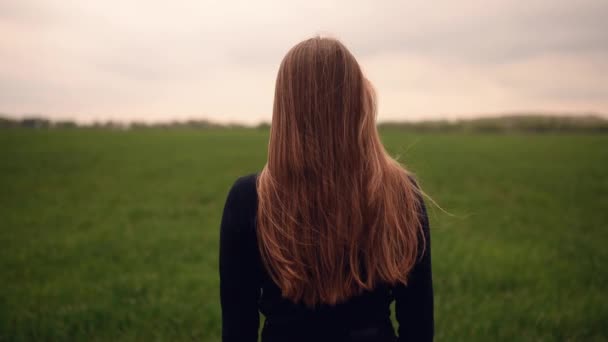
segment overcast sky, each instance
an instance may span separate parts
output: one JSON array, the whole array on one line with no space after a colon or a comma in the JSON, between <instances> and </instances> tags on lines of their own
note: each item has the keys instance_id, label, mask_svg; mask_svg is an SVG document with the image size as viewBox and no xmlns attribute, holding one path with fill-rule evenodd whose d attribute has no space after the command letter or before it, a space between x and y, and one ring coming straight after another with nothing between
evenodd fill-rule
<instances>
[{"instance_id":1,"label":"overcast sky","mask_svg":"<svg viewBox=\"0 0 608 342\"><path fill-rule=\"evenodd\" d=\"M469 117L480 114L526 111L577 112L608 112L608 0L448 1L225 1L25 0L0 0L0 112L16 116L35 113L58 119L75 119L81 122L97 120L143 120L152 121L193 118L208 118L223 122L236 121L250 123L270 120L275 78L280 61L289 48L301 40L317 34L339 38L351 49L379 93L379 120L404 120Z\"/></svg>"}]
</instances>

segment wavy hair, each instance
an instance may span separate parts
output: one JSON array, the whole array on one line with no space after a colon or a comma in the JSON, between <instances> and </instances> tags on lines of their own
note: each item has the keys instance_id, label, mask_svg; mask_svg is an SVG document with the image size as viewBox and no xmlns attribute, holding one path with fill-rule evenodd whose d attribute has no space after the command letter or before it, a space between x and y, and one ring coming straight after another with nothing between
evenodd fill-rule
<instances>
[{"instance_id":1,"label":"wavy hair","mask_svg":"<svg viewBox=\"0 0 608 342\"><path fill-rule=\"evenodd\" d=\"M258 197L257 234L261 258L273 281L280 287L283 297L312 306L338 303L382 283L407 283L407 277L417 258L422 225L419 213L421 207L419 191L409 172L385 151L376 128L376 106L375 93L356 60L344 45L335 39L315 37L297 44L284 57L277 75L267 161L257 180Z\"/></svg>"}]
</instances>

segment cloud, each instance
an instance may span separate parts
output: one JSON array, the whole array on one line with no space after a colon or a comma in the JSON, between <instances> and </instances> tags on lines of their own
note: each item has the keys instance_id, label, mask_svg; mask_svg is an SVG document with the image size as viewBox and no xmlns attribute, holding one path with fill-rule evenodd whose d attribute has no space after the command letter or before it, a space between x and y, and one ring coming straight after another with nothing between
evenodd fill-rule
<instances>
[{"instance_id":1,"label":"cloud","mask_svg":"<svg viewBox=\"0 0 608 342\"><path fill-rule=\"evenodd\" d=\"M0 112L19 114L33 112L88 121L101 118L159 120L181 117L209 117L217 120L254 122L270 118L274 78L280 61L287 50L300 40L319 33L338 37L350 47L378 89L380 97L380 119L390 119L459 116L475 113L520 110L591 111L608 112L607 94L608 48L608 23L603 16L608 10L608 3L604 1L456 1L436 2L414 1L236 1L127 1L79 2L22 0L0 2Z\"/></svg>"}]
</instances>

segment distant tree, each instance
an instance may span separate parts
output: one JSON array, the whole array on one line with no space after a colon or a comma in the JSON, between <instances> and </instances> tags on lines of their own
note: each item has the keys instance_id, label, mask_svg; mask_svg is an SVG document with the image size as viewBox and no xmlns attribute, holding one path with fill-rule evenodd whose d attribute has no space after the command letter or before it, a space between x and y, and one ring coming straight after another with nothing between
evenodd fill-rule
<instances>
[{"instance_id":1,"label":"distant tree","mask_svg":"<svg viewBox=\"0 0 608 342\"><path fill-rule=\"evenodd\" d=\"M28 117L30 118L25 118L20 120L20 126L30 128L47 128L51 126L51 122L49 120L36 117Z\"/></svg>"},{"instance_id":2,"label":"distant tree","mask_svg":"<svg viewBox=\"0 0 608 342\"><path fill-rule=\"evenodd\" d=\"M74 122L72 121L63 120L65 121L58 121L53 124L53 127L62 128L75 128L79 126Z\"/></svg>"},{"instance_id":3,"label":"distant tree","mask_svg":"<svg viewBox=\"0 0 608 342\"><path fill-rule=\"evenodd\" d=\"M256 124L256 129L261 130L266 130L270 129L271 126L270 123L263 121L265 122L260 122L257 126Z\"/></svg>"}]
</instances>

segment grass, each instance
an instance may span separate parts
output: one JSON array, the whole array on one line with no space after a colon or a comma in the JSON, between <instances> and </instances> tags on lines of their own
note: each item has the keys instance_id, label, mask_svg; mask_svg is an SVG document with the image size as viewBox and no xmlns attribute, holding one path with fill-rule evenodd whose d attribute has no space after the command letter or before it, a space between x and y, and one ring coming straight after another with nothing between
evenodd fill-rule
<instances>
[{"instance_id":1,"label":"grass","mask_svg":"<svg viewBox=\"0 0 608 342\"><path fill-rule=\"evenodd\" d=\"M267 131L250 129L108 131L88 129L48 130L6 129L0 132L0 341L51 340L184 340L219 341L221 323L218 290L218 224L228 188L238 176L260 170L266 158ZM608 339L608 274L604 268L608 260L608 135L584 135L414 134L388 128L381 133L388 150L416 172L424 189L455 217L431 208L437 341L603 341Z\"/></svg>"}]
</instances>

